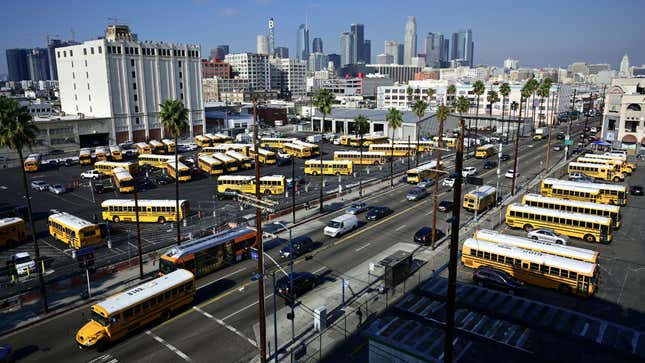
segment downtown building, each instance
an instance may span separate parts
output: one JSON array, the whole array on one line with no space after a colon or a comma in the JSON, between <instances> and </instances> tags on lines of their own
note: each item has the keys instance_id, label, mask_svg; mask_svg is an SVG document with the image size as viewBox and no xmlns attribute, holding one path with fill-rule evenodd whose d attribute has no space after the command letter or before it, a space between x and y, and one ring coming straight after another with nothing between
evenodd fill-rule
<instances>
[{"instance_id":1,"label":"downtown building","mask_svg":"<svg viewBox=\"0 0 645 363\"><path fill-rule=\"evenodd\" d=\"M306 94L306 83L307 61L301 60L278 58L272 58L270 61L270 69L271 89L275 90L279 90L279 94L280 98L290 100L304 97Z\"/></svg>"},{"instance_id":2,"label":"downtown building","mask_svg":"<svg viewBox=\"0 0 645 363\"><path fill-rule=\"evenodd\" d=\"M60 91L61 109L67 118L76 117L75 131L81 146L113 144L129 140L137 142L171 136L162 129L159 118L160 104L169 99L181 100L187 109L189 130L185 136L201 134L204 127L204 115L202 97L202 78L200 58L201 53L199 45L179 44L151 41L137 41L126 25L109 25L104 38L84 42L78 45L56 48L56 54Z\"/></svg>"},{"instance_id":3,"label":"downtown building","mask_svg":"<svg viewBox=\"0 0 645 363\"><path fill-rule=\"evenodd\" d=\"M623 149L632 154L636 154L645 150L645 83L642 78L615 78L607 89L604 102L604 110L601 134L602 139L612 144L613 147Z\"/></svg>"}]
</instances>

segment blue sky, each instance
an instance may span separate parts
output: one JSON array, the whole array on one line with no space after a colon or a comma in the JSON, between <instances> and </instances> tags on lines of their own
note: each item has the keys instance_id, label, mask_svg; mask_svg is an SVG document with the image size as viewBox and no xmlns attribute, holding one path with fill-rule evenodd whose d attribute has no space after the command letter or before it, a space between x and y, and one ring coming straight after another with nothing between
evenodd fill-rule
<instances>
[{"instance_id":1,"label":"blue sky","mask_svg":"<svg viewBox=\"0 0 645 363\"><path fill-rule=\"evenodd\" d=\"M645 64L645 34L641 22L645 7L645 0L619 0L583 3L569 0L514 0L465 1L369 0L354 1L324 0L301 1L293 0L182 0L169 1L133 0L88 1L72 0L4 0L0 15L0 73L6 73L5 48L43 46L47 32L68 39L73 28L77 40L87 40L101 35L110 17L116 17L127 23L141 39L201 44L204 53L219 44L230 44L232 52L255 51L256 34L267 33L267 19L272 16L276 21L276 46L287 46L294 53L297 26L307 19L310 27L310 42L315 37L322 37L325 53L338 52L340 33L348 30L351 23L365 23L365 37L372 40L372 56L383 52L383 41L392 39L402 41L407 15L416 15L419 47L428 31L448 33L471 27L475 43L475 64L500 65L506 57L518 58L523 65L566 65L572 62L610 63L616 69L623 54L628 53L632 64Z\"/></svg>"}]
</instances>

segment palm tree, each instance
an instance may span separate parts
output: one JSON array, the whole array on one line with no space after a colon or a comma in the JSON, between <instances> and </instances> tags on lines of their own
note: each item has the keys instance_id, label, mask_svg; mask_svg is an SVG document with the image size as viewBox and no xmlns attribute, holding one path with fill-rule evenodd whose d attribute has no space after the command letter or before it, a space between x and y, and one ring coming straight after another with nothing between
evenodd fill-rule
<instances>
[{"instance_id":1,"label":"palm tree","mask_svg":"<svg viewBox=\"0 0 645 363\"><path fill-rule=\"evenodd\" d=\"M413 93L414 91L412 87L408 86L406 90L408 104L409 108L412 104L412 99Z\"/></svg>"},{"instance_id":2,"label":"palm tree","mask_svg":"<svg viewBox=\"0 0 645 363\"><path fill-rule=\"evenodd\" d=\"M454 105L455 103L456 86L453 84L452 84L448 86L447 91L447 96L448 94L447 100L446 100L449 105Z\"/></svg>"},{"instance_id":3,"label":"palm tree","mask_svg":"<svg viewBox=\"0 0 645 363\"><path fill-rule=\"evenodd\" d=\"M35 124L32 122L32 118L26 107L20 106L17 101L0 96L0 147L5 147L17 152L19 157L20 165L24 165L24 160L23 149L25 146L31 148L34 144L39 131ZM42 304L44 313L48 312L48 305L42 266L39 248L36 236L36 231L33 219L31 200L30 194L27 182L26 171L22 168L22 174L23 184L25 199L27 204L28 220L31 229L31 233L37 269Z\"/></svg>"},{"instance_id":4,"label":"palm tree","mask_svg":"<svg viewBox=\"0 0 645 363\"><path fill-rule=\"evenodd\" d=\"M353 129L356 136L359 137L359 154L360 152L359 161L359 168L362 164L363 139L363 135L369 132L369 127L370 127L368 118L361 114L354 119ZM359 170L359 196L362 197L362 179L360 173L360 168Z\"/></svg>"},{"instance_id":5,"label":"palm tree","mask_svg":"<svg viewBox=\"0 0 645 363\"><path fill-rule=\"evenodd\" d=\"M335 98L335 96L329 89L321 88L315 96L313 102L314 106L318 108L318 110L322 115L321 126L320 131L323 132L325 120L327 114L331 113L332 106ZM323 211L323 195L324 175L321 171L320 186L320 196L319 207L321 214ZM322 146L322 136L319 141L320 157L321 166L322 164L323 151Z\"/></svg>"},{"instance_id":6,"label":"palm tree","mask_svg":"<svg viewBox=\"0 0 645 363\"><path fill-rule=\"evenodd\" d=\"M535 108L534 101L535 93L539 86L539 83L535 78L531 78L530 80L526 82L525 86L529 94L529 97L533 97L531 99L531 107L532 111L531 120L531 130L533 134L534 126L534 122ZM528 103L526 108L527 112L528 115ZM528 102L528 98L526 98L527 103Z\"/></svg>"},{"instance_id":7,"label":"palm tree","mask_svg":"<svg viewBox=\"0 0 645 363\"><path fill-rule=\"evenodd\" d=\"M522 114L522 106L524 101L530 97L531 93L530 89L525 85L521 91L521 94L519 106L519 114L518 121L515 138L515 150L514 155L513 174L511 191L511 195L515 196L515 187L516 177L518 174L517 166L519 143L519 130L522 125L523 127Z\"/></svg>"},{"instance_id":8,"label":"palm tree","mask_svg":"<svg viewBox=\"0 0 645 363\"><path fill-rule=\"evenodd\" d=\"M487 96L487 100L490 105L489 115L492 119L492 111L495 103L499 102L499 97L497 91L491 89L491 90L488 91ZM490 122L489 125L490 127Z\"/></svg>"},{"instance_id":9,"label":"palm tree","mask_svg":"<svg viewBox=\"0 0 645 363\"><path fill-rule=\"evenodd\" d=\"M536 93L540 99L540 104L539 109L541 114L542 108L545 98L547 101L546 110L544 114L545 122L542 121L542 117L540 117L540 125L543 125L547 123L548 113L548 98L550 94L550 90L553 81L547 77L542 82L538 88Z\"/></svg>"},{"instance_id":10,"label":"palm tree","mask_svg":"<svg viewBox=\"0 0 645 363\"><path fill-rule=\"evenodd\" d=\"M418 124L420 124L421 120L424 116L428 106L428 104L424 101L420 99L415 102L412 107L412 110L418 118L417 129L417 142L418 144L420 132L419 131ZM418 166L418 153L419 152L415 153L415 165ZM434 94L434 90L430 89L429 88L428 92L429 96L431 90Z\"/></svg>"},{"instance_id":11,"label":"palm tree","mask_svg":"<svg viewBox=\"0 0 645 363\"><path fill-rule=\"evenodd\" d=\"M189 126L187 122L188 116L188 111L180 100L173 99L169 99L160 105L161 108L159 114L160 122L165 131L174 137L175 145L178 145L178 138L181 133L186 131ZM179 246L181 242L180 231L180 224L181 226L179 203L179 178L178 155L178 147L175 147L175 173L176 217L177 243Z\"/></svg>"},{"instance_id":12,"label":"palm tree","mask_svg":"<svg viewBox=\"0 0 645 363\"><path fill-rule=\"evenodd\" d=\"M502 98L502 122L504 119L504 115L506 100L508 97L510 93L511 89L509 84L505 82L499 87L499 93L501 94ZM507 128L506 143L508 143L508 125Z\"/></svg>"},{"instance_id":13,"label":"palm tree","mask_svg":"<svg viewBox=\"0 0 645 363\"><path fill-rule=\"evenodd\" d=\"M462 124L464 122L463 118L463 114L468 112L470 108L470 103L468 99L464 96L460 96L456 99L455 106L455 111L459 113L460 115L461 120ZM462 129L459 136L462 140L462 146L463 144L463 129ZM456 172L459 172L461 176L461 170L460 170Z\"/></svg>"},{"instance_id":14,"label":"palm tree","mask_svg":"<svg viewBox=\"0 0 645 363\"><path fill-rule=\"evenodd\" d=\"M441 169L441 149L443 146L443 130L444 122L450 114L450 107L442 104L437 109L437 117L439 121L438 134L438 140L436 152L436 164L435 169ZM439 181L438 183L439 176L439 172L435 173L435 178L433 198L433 207L432 230L432 249L436 248L435 247L436 232L437 212L437 200L439 192Z\"/></svg>"},{"instance_id":15,"label":"palm tree","mask_svg":"<svg viewBox=\"0 0 645 363\"><path fill-rule=\"evenodd\" d=\"M394 138L395 130L401 126L403 121L402 118L403 117L401 112L395 108L390 108L386 116L386 119L388 123L388 127L392 130L391 146L390 165L390 169L391 173L390 178L390 183L393 187L393 170L394 142Z\"/></svg>"},{"instance_id":16,"label":"palm tree","mask_svg":"<svg viewBox=\"0 0 645 363\"><path fill-rule=\"evenodd\" d=\"M485 92L485 86L483 82L479 80L473 84L473 93L477 96L476 107L475 129L475 133L477 134L478 130L478 114L479 110L480 96L484 94ZM469 146L470 144L470 139L469 141ZM470 153L470 148L469 151Z\"/></svg>"}]
</instances>

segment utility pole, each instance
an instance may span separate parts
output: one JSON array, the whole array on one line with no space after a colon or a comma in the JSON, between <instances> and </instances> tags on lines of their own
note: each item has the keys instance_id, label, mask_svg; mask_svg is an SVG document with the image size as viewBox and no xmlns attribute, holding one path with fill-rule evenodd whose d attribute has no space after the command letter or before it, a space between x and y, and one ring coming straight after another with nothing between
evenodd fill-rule
<instances>
[{"instance_id":1,"label":"utility pole","mask_svg":"<svg viewBox=\"0 0 645 363\"><path fill-rule=\"evenodd\" d=\"M431 244L433 251L435 248L437 216L437 203L439 188L439 171L441 163L441 149L443 146L443 134L444 118L446 118L448 113L447 109L442 109L447 106L441 105L439 107L437 115L439 119L438 137L437 146L438 146L435 150L436 154L435 177L434 189L433 198L433 206ZM459 136L463 138L463 135Z\"/></svg>"},{"instance_id":2,"label":"utility pole","mask_svg":"<svg viewBox=\"0 0 645 363\"><path fill-rule=\"evenodd\" d=\"M522 95L520 98L519 115L518 121L516 125L515 146L514 149L513 175L512 180L511 195L514 196L515 194L515 184L518 172L517 167L518 156L519 142L519 132L520 126L523 126L522 117L522 108L524 99Z\"/></svg>"},{"instance_id":3,"label":"utility pole","mask_svg":"<svg viewBox=\"0 0 645 363\"><path fill-rule=\"evenodd\" d=\"M448 280L447 296L446 315L446 330L444 340L444 363L453 363L453 342L455 334L455 321L454 321L456 306L456 280L458 256L460 213L461 208L459 208L461 196L463 159L464 126L464 122L461 117L459 121L460 133L457 144L455 164L455 183L453 191L453 205L455 206L451 220L451 237L449 249L449 264L448 269L449 273Z\"/></svg>"}]
</instances>

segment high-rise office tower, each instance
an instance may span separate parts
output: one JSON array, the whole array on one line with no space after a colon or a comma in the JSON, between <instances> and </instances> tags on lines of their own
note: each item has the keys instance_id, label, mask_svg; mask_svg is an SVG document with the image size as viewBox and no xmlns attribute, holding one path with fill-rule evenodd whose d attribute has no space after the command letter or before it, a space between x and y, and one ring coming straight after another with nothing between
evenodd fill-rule
<instances>
[{"instance_id":1,"label":"high-rise office tower","mask_svg":"<svg viewBox=\"0 0 645 363\"><path fill-rule=\"evenodd\" d=\"M624 55L621 60L619 70L619 76L624 77L629 77L631 76L630 67L630 62L629 58L627 54L624 54Z\"/></svg>"},{"instance_id":2,"label":"high-rise office tower","mask_svg":"<svg viewBox=\"0 0 645 363\"><path fill-rule=\"evenodd\" d=\"M27 60L27 54L29 51L29 49L6 49L6 56L8 68L8 81L18 81L31 79L29 77L29 68Z\"/></svg>"},{"instance_id":3,"label":"high-rise office tower","mask_svg":"<svg viewBox=\"0 0 645 363\"><path fill-rule=\"evenodd\" d=\"M223 60L227 54L229 54L229 46L227 45L218 45L218 46L210 51L210 57L212 61L214 59Z\"/></svg>"},{"instance_id":4,"label":"high-rise office tower","mask_svg":"<svg viewBox=\"0 0 645 363\"><path fill-rule=\"evenodd\" d=\"M426 65L431 67L438 68L441 66L441 62L444 57L443 52L444 38L442 34L438 33L434 33L430 32L426 37L425 41L425 45Z\"/></svg>"},{"instance_id":5,"label":"high-rise office tower","mask_svg":"<svg viewBox=\"0 0 645 363\"><path fill-rule=\"evenodd\" d=\"M332 63L334 67L334 69L336 69L340 68L341 64L341 56L337 54L333 53L327 55L328 62Z\"/></svg>"},{"instance_id":6,"label":"high-rise office tower","mask_svg":"<svg viewBox=\"0 0 645 363\"><path fill-rule=\"evenodd\" d=\"M269 54L274 55L275 53L275 23L273 18L270 18L268 23L269 31Z\"/></svg>"},{"instance_id":7,"label":"high-rise office tower","mask_svg":"<svg viewBox=\"0 0 645 363\"><path fill-rule=\"evenodd\" d=\"M279 58L289 58L289 49L286 47L276 47L274 51L274 55Z\"/></svg>"},{"instance_id":8,"label":"high-rise office tower","mask_svg":"<svg viewBox=\"0 0 645 363\"><path fill-rule=\"evenodd\" d=\"M348 64L352 64L355 57L355 51L354 47L353 34L348 32L342 32L340 38L341 62L341 66L344 66Z\"/></svg>"},{"instance_id":9,"label":"high-rise office tower","mask_svg":"<svg viewBox=\"0 0 645 363\"><path fill-rule=\"evenodd\" d=\"M474 50L474 42L472 38L472 32L469 28L468 30L461 31L452 34L451 41L450 60L458 60L465 61L468 65L472 67L474 58L473 56Z\"/></svg>"},{"instance_id":10,"label":"high-rise office tower","mask_svg":"<svg viewBox=\"0 0 645 363\"><path fill-rule=\"evenodd\" d=\"M444 67L449 61L450 41L449 39L445 38L444 37L442 52L441 66Z\"/></svg>"},{"instance_id":11,"label":"high-rise office tower","mask_svg":"<svg viewBox=\"0 0 645 363\"><path fill-rule=\"evenodd\" d=\"M404 44L398 44L397 46L397 50L396 63L400 65L403 65L404 63Z\"/></svg>"},{"instance_id":12,"label":"high-rise office tower","mask_svg":"<svg viewBox=\"0 0 645 363\"><path fill-rule=\"evenodd\" d=\"M297 35L296 55L296 59L301 60L308 60L309 56L309 29L305 24L301 24L298 28Z\"/></svg>"},{"instance_id":13,"label":"high-rise office tower","mask_svg":"<svg viewBox=\"0 0 645 363\"><path fill-rule=\"evenodd\" d=\"M417 56L417 40L416 25L416 21L414 16L409 16L406 24L406 28L404 40L404 64L408 65L411 64L411 58Z\"/></svg>"},{"instance_id":14,"label":"high-rise office tower","mask_svg":"<svg viewBox=\"0 0 645 363\"><path fill-rule=\"evenodd\" d=\"M350 30L352 35L353 46L354 52L352 63L365 62L363 53L364 41L364 24L351 24Z\"/></svg>"},{"instance_id":15,"label":"high-rise office tower","mask_svg":"<svg viewBox=\"0 0 645 363\"><path fill-rule=\"evenodd\" d=\"M393 63L398 64L403 64L403 45L398 43L397 41L393 41L389 40L391 41L385 41L384 52L384 54L389 55L391 55L393 59Z\"/></svg>"},{"instance_id":16,"label":"high-rise office tower","mask_svg":"<svg viewBox=\"0 0 645 363\"><path fill-rule=\"evenodd\" d=\"M29 51L27 55L27 62L29 70L29 79L34 81L47 80L51 79L49 74L48 53L47 49L41 48L34 48Z\"/></svg>"},{"instance_id":17,"label":"high-rise office tower","mask_svg":"<svg viewBox=\"0 0 645 363\"><path fill-rule=\"evenodd\" d=\"M317 37L313 39L312 50L313 53L323 53L323 42L321 38Z\"/></svg>"},{"instance_id":18,"label":"high-rise office tower","mask_svg":"<svg viewBox=\"0 0 645 363\"><path fill-rule=\"evenodd\" d=\"M363 61L367 64L371 63L371 40L365 40L363 46Z\"/></svg>"},{"instance_id":19,"label":"high-rise office tower","mask_svg":"<svg viewBox=\"0 0 645 363\"><path fill-rule=\"evenodd\" d=\"M266 35L260 34L258 36L257 34L256 48L256 52L259 54L269 55L269 47L268 38Z\"/></svg>"}]
</instances>

